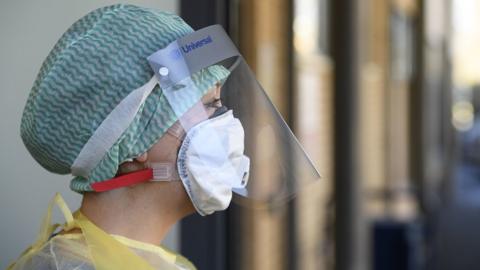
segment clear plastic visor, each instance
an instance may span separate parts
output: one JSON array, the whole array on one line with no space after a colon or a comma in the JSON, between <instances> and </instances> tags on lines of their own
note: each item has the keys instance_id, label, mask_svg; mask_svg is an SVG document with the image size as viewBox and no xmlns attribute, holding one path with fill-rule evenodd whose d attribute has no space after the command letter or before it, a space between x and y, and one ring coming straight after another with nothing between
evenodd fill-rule
<instances>
[{"instance_id":1,"label":"clear plastic visor","mask_svg":"<svg viewBox=\"0 0 480 270\"><path fill-rule=\"evenodd\" d=\"M160 82L161 88L183 127L187 132L197 124L215 116L220 110L213 111L207 106L197 106L206 92L195 80L195 76L200 76L203 69L217 65L223 67L230 72L226 80L220 81L219 100L214 100L217 106L223 106L232 111L234 117L239 120L243 129L243 136L233 136L235 141L228 141L232 136L223 135L230 130L212 128L207 132L212 136L206 141L191 140L190 148L205 152L205 148L211 148L214 155L206 156L204 161L210 177L214 178L218 175L224 174L225 170L235 171L229 181L235 193L234 201L241 202L246 199L262 202L283 201L291 199L300 189L321 178L308 156L255 77L253 73L221 26L215 25L197 31L174 42L165 48L151 55L148 59ZM243 154L250 159L248 182L244 181L245 174L232 159L232 147L237 150L243 146ZM213 157L221 160L216 166L208 167ZM191 118L197 119L192 123Z\"/></svg>"}]
</instances>

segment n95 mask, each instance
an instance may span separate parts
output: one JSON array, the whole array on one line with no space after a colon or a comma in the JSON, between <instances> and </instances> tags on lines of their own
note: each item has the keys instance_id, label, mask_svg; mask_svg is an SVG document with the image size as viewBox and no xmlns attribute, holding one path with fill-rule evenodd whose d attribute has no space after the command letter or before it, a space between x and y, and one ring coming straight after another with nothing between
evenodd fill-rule
<instances>
[{"instance_id":1,"label":"n95 mask","mask_svg":"<svg viewBox=\"0 0 480 270\"><path fill-rule=\"evenodd\" d=\"M250 161L248 157L244 155L244 131L242 125L238 119L233 117L231 110L220 115L202 122L190 129L187 133L180 147L177 160L178 174L195 208L199 214L203 216L211 214L216 211L225 210L229 205L232 198L232 189L237 188L244 188L248 181L250 165Z\"/></svg>"}]
</instances>

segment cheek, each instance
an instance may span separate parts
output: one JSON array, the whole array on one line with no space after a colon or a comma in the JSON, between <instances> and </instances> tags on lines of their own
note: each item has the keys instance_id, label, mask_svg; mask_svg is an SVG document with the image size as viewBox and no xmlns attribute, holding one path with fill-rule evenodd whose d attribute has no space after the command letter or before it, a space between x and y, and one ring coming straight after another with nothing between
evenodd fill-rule
<instances>
[{"instance_id":1,"label":"cheek","mask_svg":"<svg viewBox=\"0 0 480 270\"><path fill-rule=\"evenodd\" d=\"M212 88L208 90L206 94L204 94L204 95L201 99L202 102L204 103L208 103L215 98L217 93L216 94L217 89L216 88Z\"/></svg>"}]
</instances>

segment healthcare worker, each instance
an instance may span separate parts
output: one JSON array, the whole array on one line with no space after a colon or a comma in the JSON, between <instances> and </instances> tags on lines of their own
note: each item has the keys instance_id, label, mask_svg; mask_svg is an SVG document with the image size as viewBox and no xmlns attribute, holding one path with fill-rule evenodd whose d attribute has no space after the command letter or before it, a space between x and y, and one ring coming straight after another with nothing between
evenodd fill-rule
<instances>
[{"instance_id":1,"label":"healthcare worker","mask_svg":"<svg viewBox=\"0 0 480 270\"><path fill-rule=\"evenodd\" d=\"M319 178L318 173L224 30L217 25L194 31L179 16L147 8L120 4L94 10L73 24L62 36L43 63L25 106L21 124L21 138L34 159L49 171L60 174L72 174L71 189L83 195L81 207L73 215L58 193L50 204L37 239L8 269L195 269L188 260L158 245L173 224L194 211L203 216L226 209L232 200L240 204L282 202L293 196L298 189ZM56 204L66 219L63 224L52 224L51 213Z\"/></svg>"}]
</instances>

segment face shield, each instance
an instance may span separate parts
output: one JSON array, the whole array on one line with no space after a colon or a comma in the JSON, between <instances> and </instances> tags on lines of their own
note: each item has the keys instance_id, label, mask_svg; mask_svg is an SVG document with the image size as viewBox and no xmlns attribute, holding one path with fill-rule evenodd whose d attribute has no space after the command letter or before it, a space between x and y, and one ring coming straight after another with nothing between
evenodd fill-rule
<instances>
[{"instance_id":1,"label":"face shield","mask_svg":"<svg viewBox=\"0 0 480 270\"><path fill-rule=\"evenodd\" d=\"M237 134L234 140L221 134L224 130L205 125L203 128L210 129L207 136L201 140L189 140L189 148L203 153L207 152L207 157L197 156L197 162L207 165L215 158L220 166L211 166L206 173L212 178L222 175L226 169L235 172L223 181L230 181L234 192L239 195L233 198L233 202L241 202L246 199L260 202L285 201L294 196L302 188L319 179L320 175L290 129L260 85L246 62L221 26L215 25L194 32L175 41L147 58L156 75L162 90L181 125L187 133L187 140L189 130L201 125L203 121L212 117L205 106L199 106L202 95L191 79L194 74L212 65L221 65L230 71L228 78L221 83L220 101L241 124L244 134ZM249 175L245 173L245 169L239 170L238 164L232 164L230 148L237 144L241 139L242 151L249 159L249 163L241 166L249 166ZM208 156L209 151L214 151L215 155Z\"/></svg>"}]
</instances>

